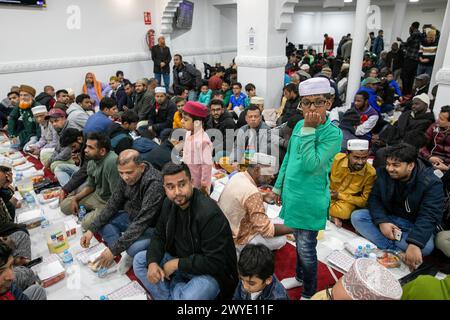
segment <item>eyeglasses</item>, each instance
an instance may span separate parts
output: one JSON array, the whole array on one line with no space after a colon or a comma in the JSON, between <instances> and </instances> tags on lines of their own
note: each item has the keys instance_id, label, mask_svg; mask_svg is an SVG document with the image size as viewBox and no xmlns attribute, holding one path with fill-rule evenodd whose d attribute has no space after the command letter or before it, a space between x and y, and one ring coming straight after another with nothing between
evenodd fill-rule
<instances>
[{"instance_id":1,"label":"eyeglasses","mask_svg":"<svg viewBox=\"0 0 450 320\"><path fill-rule=\"evenodd\" d=\"M328 286L326 290L327 300L334 300L334 298L332 292L332 287Z\"/></svg>"},{"instance_id":2,"label":"eyeglasses","mask_svg":"<svg viewBox=\"0 0 450 320\"><path fill-rule=\"evenodd\" d=\"M301 102L302 106L306 108L310 108L313 103L315 107L320 108L324 107L327 101L325 100L320 100L312 101L305 99L304 98Z\"/></svg>"}]
</instances>

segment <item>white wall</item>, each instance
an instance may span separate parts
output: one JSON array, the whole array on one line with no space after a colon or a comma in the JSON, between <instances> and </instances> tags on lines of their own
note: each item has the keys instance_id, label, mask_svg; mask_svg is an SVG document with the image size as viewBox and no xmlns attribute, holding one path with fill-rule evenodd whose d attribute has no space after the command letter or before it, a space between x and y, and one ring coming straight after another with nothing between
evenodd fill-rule
<instances>
[{"instance_id":1,"label":"white wall","mask_svg":"<svg viewBox=\"0 0 450 320\"><path fill-rule=\"evenodd\" d=\"M296 12L293 19L293 24L288 32L289 41L296 44L314 45L315 48L319 46L322 51L323 36L326 32L335 39L335 45L337 46L341 38L348 33L353 33L354 23L354 12L347 8L340 11L328 11L306 12L309 8L296 7ZM419 21L422 25L430 23L441 29L445 11L445 4L431 5L419 5L409 4L406 15L402 31L402 38L405 40L409 35L409 27L413 21ZM385 44L389 43L394 16L394 6L389 7L381 7L381 22L384 32ZM435 8L435 12L422 12L426 8Z\"/></svg>"},{"instance_id":2,"label":"white wall","mask_svg":"<svg viewBox=\"0 0 450 320\"><path fill-rule=\"evenodd\" d=\"M185 60L196 64L197 68L203 71L203 61L212 64L220 61L224 65L228 65L236 55L237 35L237 6L215 6L206 0L191 0L194 4L194 16L192 29L188 30L179 30L175 29L171 37L171 48L173 52L182 54Z\"/></svg>"},{"instance_id":3,"label":"white wall","mask_svg":"<svg viewBox=\"0 0 450 320\"><path fill-rule=\"evenodd\" d=\"M222 46L229 48L236 48L237 44L237 6L229 6L225 7L220 7L220 42ZM221 56L222 65L226 66L232 62L233 58L235 58L237 51L222 53Z\"/></svg>"},{"instance_id":4,"label":"white wall","mask_svg":"<svg viewBox=\"0 0 450 320\"><path fill-rule=\"evenodd\" d=\"M0 96L4 96L11 85L25 83L33 85L39 93L45 84L52 84L57 88L73 88L78 94L81 89L85 72L89 70L97 74L98 79L105 82L119 69L123 70L126 76L133 80L138 78L152 76L153 63L147 60L148 50L145 41L145 35L149 27L144 25L143 11L151 11L156 15L156 0L47 0L47 9L34 9L11 6L0 6L0 42L2 46L0 53ZM68 15L67 8L71 5L78 5L81 11L81 25L79 30L68 30L67 25ZM14 73L18 71L28 70L33 72ZM52 70L56 67L61 69Z\"/></svg>"}]
</instances>

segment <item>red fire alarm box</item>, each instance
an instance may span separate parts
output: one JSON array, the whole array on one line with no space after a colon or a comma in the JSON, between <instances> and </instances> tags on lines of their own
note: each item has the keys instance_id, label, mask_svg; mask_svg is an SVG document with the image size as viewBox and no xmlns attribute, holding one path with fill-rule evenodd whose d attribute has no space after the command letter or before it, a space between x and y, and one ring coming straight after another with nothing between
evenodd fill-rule
<instances>
[{"instance_id":1,"label":"red fire alarm box","mask_svg":"<svg viewBox=\"0 0 450 320\"><path fill-rule=\"evenodd\" d=\"M145 25L150 25L152 24L151 13L152 12L144 12L144 19Z\"/></svg>"}]
</instances>

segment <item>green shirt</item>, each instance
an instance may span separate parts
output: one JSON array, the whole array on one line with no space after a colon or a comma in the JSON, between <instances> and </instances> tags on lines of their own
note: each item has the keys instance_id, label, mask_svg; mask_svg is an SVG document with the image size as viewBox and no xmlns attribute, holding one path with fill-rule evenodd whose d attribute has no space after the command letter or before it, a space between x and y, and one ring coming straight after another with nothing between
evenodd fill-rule
<instances>
[{"instance_id":1,"label":"green shirt","mask_svg":"<svg viewBox=\"0 0 450 320\"><path fill-rule=\"evenodd\" d=\"M408 283L403 287L403 291L402 300L450 300L450 276L448 276L443 280L439 280L434 277L430 276L419 276L417 279Z\"/></svg>"},{"instance_id":2,"label":"green shirt","mask_svg":"<svg viewBox=\"0 0 450 320\"><path fill-rule=\"evenodd\" d=\"M225 92L222 91L222 92L224 95L224 103L223 103L226 109L228 107L232 93L232 90L229 90Z\"/></svg>"},{"instance_id":3,"label":"green shirt","mask_svg":"<svg viewBox=\"0 0 450 320\"><path fill-rule=\"evenodd\" d=\"M117 167L117 154L112 151L110 151L104 159L98 161L94 160L90 160L88 163L87 170L88 178L87 182L89 186L95 189L95 193L102 199L106 202L111 197L112 193L120 182L120 178Z\"/></svg>"},{"instance_id":4,"label":"green shirt","mask_svg":"<svg viewBox=\"0 0 450 320\"><path fill-rule=\"evenodd\" d=\"M273 191L281 196L282 206L280 217L284 219L284 224L290 228L314 231L324 230L328 216L330 202L329 175L334 157L340 151L342 139L342 131L328 120L316 129L308 127L304 128L304 120L300 121L294 129L288 147L287 153L280 169L279 175Z\"/></svg>"}]
</instances>

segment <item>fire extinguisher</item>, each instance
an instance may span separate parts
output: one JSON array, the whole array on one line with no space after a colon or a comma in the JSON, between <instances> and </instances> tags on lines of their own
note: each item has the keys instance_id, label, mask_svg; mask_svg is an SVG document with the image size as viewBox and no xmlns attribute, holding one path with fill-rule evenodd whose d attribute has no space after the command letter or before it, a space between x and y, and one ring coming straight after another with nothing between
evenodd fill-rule
<instances>
[{"instance_id":1,"label":"fire extinguisher","mask_svg":"<svg viewBox=\"0 0 450 320\"><path fill-rule=\"evenodd\" d=\"M149 48L151 51L151 49L155 44L155 30L153 29L151 29L147 32L146 37L146 41Z\"/></svg>"}]
</instances>

